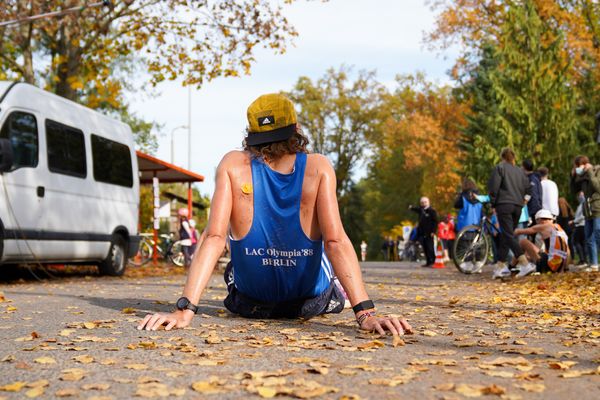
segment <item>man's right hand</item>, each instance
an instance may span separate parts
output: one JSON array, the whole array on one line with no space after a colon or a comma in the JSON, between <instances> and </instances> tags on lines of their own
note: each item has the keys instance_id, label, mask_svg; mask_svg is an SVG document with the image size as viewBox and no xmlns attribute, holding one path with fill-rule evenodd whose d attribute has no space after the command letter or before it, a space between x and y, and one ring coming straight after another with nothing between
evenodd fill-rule
<instances>
[{"instance_id":1,"label":"man's right hand","mask_svg":"<svg viewBox=\"0 0 600 400\"><path fill-rule=\"evenodd\" d=\"M137 328L139 330L150 330L154 331L158 330L161 326L166 325L164 330L170 330L173 328L183 328L189 325L194 315L194 313L190 310L178 310L168 314L160 314L162 313L149 314L141 321Z\"/></svg>"}]
</instances>

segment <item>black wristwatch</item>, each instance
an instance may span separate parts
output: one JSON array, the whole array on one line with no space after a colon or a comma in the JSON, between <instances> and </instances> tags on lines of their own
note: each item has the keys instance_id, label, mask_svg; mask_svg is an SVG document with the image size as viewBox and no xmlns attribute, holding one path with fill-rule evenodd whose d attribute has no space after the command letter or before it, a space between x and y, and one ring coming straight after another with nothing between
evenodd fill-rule
<instances>
[{"instance_id":1,"label":"black wristwatch","mask_svg":"<svg viewBox=\"0 0 600 400\"><path fill-rule=\"evenodd\" d=\"M366 300L357 304L353 307L353 310L355 314L361 311L372 309L374 309L375 308L374 303L370 300Z\"/></svg>"},{"instance_id":2,"label":"black wristwatch","mask_svg":"<svg viewBox=\"0 0 600 400\"><path fill-rule=\"evenodd\" d=\"M196 305L192 304L188 298L186 297L182 297L177 300L176 305L177 309L180 310L190 310L194 312L194 314L197 314L199 307Z\"/></svg>"}]
</instances>

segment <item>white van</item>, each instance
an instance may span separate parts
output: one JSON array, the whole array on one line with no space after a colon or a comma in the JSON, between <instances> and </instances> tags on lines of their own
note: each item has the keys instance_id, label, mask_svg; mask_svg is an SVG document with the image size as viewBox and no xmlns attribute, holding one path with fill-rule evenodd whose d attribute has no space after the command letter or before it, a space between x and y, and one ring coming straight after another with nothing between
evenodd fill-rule
<instances>
[{"instance_id":1,"label":"white van","mask_svg":"<svg viewBox=\"0 0 600 400\"><path fill-rule=\"evenodd\" d=\"M90 109L25 83L0 82L0 263L96 263L103 274L122 275L129 257L137 251L139 240L137 233L139 202L139 185L137 159L131 130L129 126Z\"/></svg>"}]
</instances>

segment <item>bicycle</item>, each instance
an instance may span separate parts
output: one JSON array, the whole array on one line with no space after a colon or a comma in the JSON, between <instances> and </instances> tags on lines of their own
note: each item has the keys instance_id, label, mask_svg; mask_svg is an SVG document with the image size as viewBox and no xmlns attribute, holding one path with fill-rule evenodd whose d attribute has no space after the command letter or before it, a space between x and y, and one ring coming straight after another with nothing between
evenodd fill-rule
<instances>
[{"instance_id":1,"label":"bicycle","mask_svg":"<svg viewBox=\"0 0 600 400\"><path fill-rule=\"evenodd\" d=\"M169 261L175 265L180 267L185 265L185 258L180 240L175 241L173 232L169 234L163 234L159 235L159 240L156 247L159 254L159 257ZM135 266L141 266L149 262L153 256L154 243L153 233L140 233L141 238L137 254L133 257L129 259L129 263Z\"/></svg>"},{"instance_id":2,"label":"bicycle","mask_svg":"<svg viewBox=\"0 0 600 400\"><path fill-rule=\"evenodd\" d=\"M454 244L453 261L456 267L461 273L468 274L480 271L482 266L488 261L491 255L490 251L492 238L490 234L500 234L499 229L491 223L490 218L484 213L478 225L469 225L460 230L456 238Z\"/></svg>"}]
</instances>

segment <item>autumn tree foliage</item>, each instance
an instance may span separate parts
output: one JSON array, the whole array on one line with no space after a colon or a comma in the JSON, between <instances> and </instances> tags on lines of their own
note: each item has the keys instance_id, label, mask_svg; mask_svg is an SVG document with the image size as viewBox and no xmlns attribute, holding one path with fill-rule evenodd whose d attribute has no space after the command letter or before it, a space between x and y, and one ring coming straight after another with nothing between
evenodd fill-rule
<instances>
[{"instance_id":1,"label":"autumn tree foliage","mask_svg":"<svg viewBox=\"0 0 600 400\"><path fill-rule=\"evenodd\" d=\"M376 151L369 165L368 190L365 203L370 205L366 215L370 225L376 228L370 236L375 236L380 232L389 231L402 220L413 219L414 215L408 211L408 204L417 204L420 196L429 196L433 206L442 213L450 211L460 183L460 171L464 155L459 146L465 119L466 106L457 101L451 88L447 86L440 86L428 81L422 74L411 76L402 76L397 79L397 89L387 98L388 115L382 127L380 140L375 144Z\"/></svg>"},{"instance_id":2,"label":"autumn tree foliage","mask_svg":"<svg viewBox=\"0 0 600 400\"><path fill-rule=\"evenodd\" d=\"M207 81L220 76L235 76L250 72L256 48L268 48L278 53L284 52L287 43L296 33L282 14L281 7L266 0L225 0L221 1L157 0L115 0L110 7L96 8L82 8L80 12L1 28L0 33L0 79L22 80L43 87L57 94L93 108L122 111L125 106L124 94L128 91L137 91L139 82L147 82L154 85L166 80L180 79L187 85L200 86ZM6 0L0 7L0 20L5 21L80 6L85 2L78 0L50 1L42 0Z\"/></svg>"},{"instance_id":3,"label":"autumn tree foliage","mask_svg":"<svg viewBox=\"0 0 600 400\"><path fill-rule=\"evenodd\" d=\"M436 28L428 37L430 43L443 48L452 44L459 44L463 50L452 72L462 97L470 106L461 146L466 155L463 173L474 178L481 184L485 184L491 167L497 161L500 148L507 145L515 148L519 156L531 158L537 165L546 164L564 192L568 192L567 176L573 156L578 153L585 153L593 157L599 155L594 142L594 116L599 110L600 64L600 5L597 1L577 0L454 0L430 2L440 11Z\"/></svg>"},{"instance_id":4,"label":"autumn tree foliage","mask_svg":"<svg viewBox=\"0 0 600 400\"><path fill-rule=\"evenodd\" d=\"M351 190L352 182L352 174L365 160L365 153L369 147L369 140L376 132L380 120L380 109L385 89L376 79L373 72L359 71L356 78L352 81L351 68L343 66L337 70L330 69L320 78L315 81L307 77L300 77L291 91L287 94L297 106L299 124L310 139L312 151L327 155L330 159L336 172L338 196L342 197Z\"/></svg>"}]
</instances>

